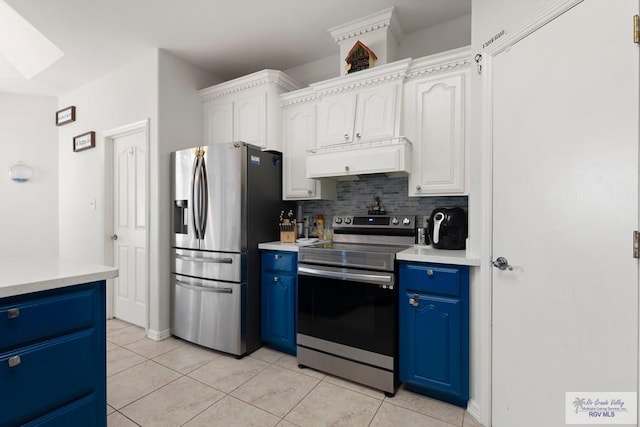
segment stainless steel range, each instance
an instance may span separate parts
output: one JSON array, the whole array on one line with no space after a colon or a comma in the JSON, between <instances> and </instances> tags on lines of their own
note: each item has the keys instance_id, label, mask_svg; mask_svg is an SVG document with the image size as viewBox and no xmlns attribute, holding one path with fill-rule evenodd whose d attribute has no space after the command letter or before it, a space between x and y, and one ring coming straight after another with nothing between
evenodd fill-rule
<instances>
[{"instance_id":1,"label":"stainless steel range","mask_svg":"<svg viewBox=\"0 0 640 427\"><path fill-rule=\"evenodd\" d=\"M333 242L300 248L298 260L298 313L297 358L299 365L313 368L382 390L388 395L393 395L398 385L397 372L397 293L395 269L396 253L412 245L415 239L416 217L408 215L396 216L369 216L335 215L332 224L334 232Z\"/></svg>"}]
</instances>

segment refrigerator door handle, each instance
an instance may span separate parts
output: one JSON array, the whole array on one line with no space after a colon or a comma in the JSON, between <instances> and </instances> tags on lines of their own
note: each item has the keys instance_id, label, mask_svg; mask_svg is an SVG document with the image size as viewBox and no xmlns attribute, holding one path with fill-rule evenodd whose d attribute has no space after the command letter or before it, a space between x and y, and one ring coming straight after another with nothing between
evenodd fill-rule
<instances>
[{"instance_id":1,"label":"refrigerator door handle","mask_svg":"<svg viewBox=\"0 0 640 427\"><path fill-rule=\"evenodd\" d=\"M217 263L232 264L234 259L230 258L213 258L199 257L195 257L180 255L175 255L176 258L181 260L208 263Z\"/></svg>"},{"instance_id":2,"label":"refrigerator door handle","mask_svg":"<svg viewBox=\"0 0 640 427\"><path fill-rule=\"evenodd\" d=\"M200 224L199 212L200 208L199 205L200 199L196 197L199 193L196 188L198 186L199 176L198 170L199 168L199 157L195 157L192 171L191 188L191 198L193 206L192 211L192 217L194 225L194 228L196 239L201 239Z\"/></svg>"},{"instance_id":3,"label":"refrigerator door handle","mask_svg":"<svg viewBox=\"0 0 640 427\"><path fill-rule=\"evenodd\" d=\"M176 285L193 290L215 293L221 293L230 294L234 292L232 288L215 287L199 286L190 284L177 280L175 280Z\"/></svg>"},{"instance_id":4,"label":"refrigerator door handle","mask_svg":"<svg viewBox=\"0 0 640 427\"><path fill-rule=\"evenodd\" d=\"M202 156L198 159L200 159L199 175L200 175L199 184L199 193L200 213L199 211L200 222L199 227L200 231L201 239L204 239L206 230L208 211L209 200L208 199L208 180L205 161L204 152L202 152Z\"/></svg>"},{"instance_id":5,"label":"refrigerator door handle","mask_svg":"<svg viewBox=\"0 0 640 427\"><path fill-rule=\"evenodd\" d=\"M204 151L199 150L196 155L192 175L191 197L194 205L192 212L194 222L196 238L199 239L204 239L208 209L208 188L206 168L204 160Z\"/></svg>"}]
</instances>

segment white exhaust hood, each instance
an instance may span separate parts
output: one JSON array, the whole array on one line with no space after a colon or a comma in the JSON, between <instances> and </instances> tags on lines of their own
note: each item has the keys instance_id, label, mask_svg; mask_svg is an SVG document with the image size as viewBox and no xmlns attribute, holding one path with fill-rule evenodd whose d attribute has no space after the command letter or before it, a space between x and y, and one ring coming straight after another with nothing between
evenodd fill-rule
<instances>
[{"instance_id":1,"label":"white exhaust hood","mask_svg":"<svg viewBox=\"0 0 640 427\"><path fill-rule=\"evenodd\" d=\"M330 145L307 150L306 162L307 172L307 178L327 178L350 177L359 175L380 173L391 174L407 174L411 172L411 142L404 137L397 137L370 141Z\"/></svg>"}]
</instances>

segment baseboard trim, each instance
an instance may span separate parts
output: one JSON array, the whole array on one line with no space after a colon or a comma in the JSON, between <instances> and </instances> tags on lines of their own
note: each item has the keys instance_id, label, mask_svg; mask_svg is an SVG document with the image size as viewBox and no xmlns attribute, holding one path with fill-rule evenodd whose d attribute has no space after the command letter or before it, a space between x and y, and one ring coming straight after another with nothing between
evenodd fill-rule
<instances>
[{"instance_id":1,"label":"baseboard trim","mask_svg":"<svg viewBox=\"0 0 640 427\"><path fill-rule=\"evenodd\" d=\"M481 410L480 406L477 401L471 399L468 401L467 408L467 412L478 421L478 424L485 425L480 422L481 418Z\"/></svg>"},{"instance_id":2,"label":"baseboard trim","mask_svg":"<svg viewBox=\"0 0 640 427\"><path fill-rule=\"evenodd\" d=\"M154 330L152 329L148 329L147 332L147 337L152 340L156 341L160 341L170 337L171 333L170 329L166 329L161 331Z\"/></svg>"}]
</instances>

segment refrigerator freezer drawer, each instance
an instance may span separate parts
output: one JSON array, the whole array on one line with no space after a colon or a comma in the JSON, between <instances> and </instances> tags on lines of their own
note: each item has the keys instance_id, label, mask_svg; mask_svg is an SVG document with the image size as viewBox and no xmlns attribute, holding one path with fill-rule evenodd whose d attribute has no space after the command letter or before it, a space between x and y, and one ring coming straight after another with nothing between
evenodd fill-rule
<instances>
[{"instance_id":1,"label":"refrigerator freezer drawer","mask_svg":"<svg viewBox=\"0 0 640 427\"><path fill-rule=\"evenodd\" d=\"M225 281L242 282L247 281L244 275L246 259L246 254L199 251L195 250L173 249L173 272L177 274Z\"/></svg>"},{"instance_id":2,"label":"refrigerator freezer drawer","mask_svg":"<svg viewBox=\"0 0 640 427\"><path fill-rule=\"evenodd\" d=\"M220 282L203 279L198 279L172 274L173 302L172 333L176 336L197 344L220 351L240 356L246 352L246 343L241 318L242 309L245 303L245 290L246 284Z\"/></svg>"}]
</instances>

